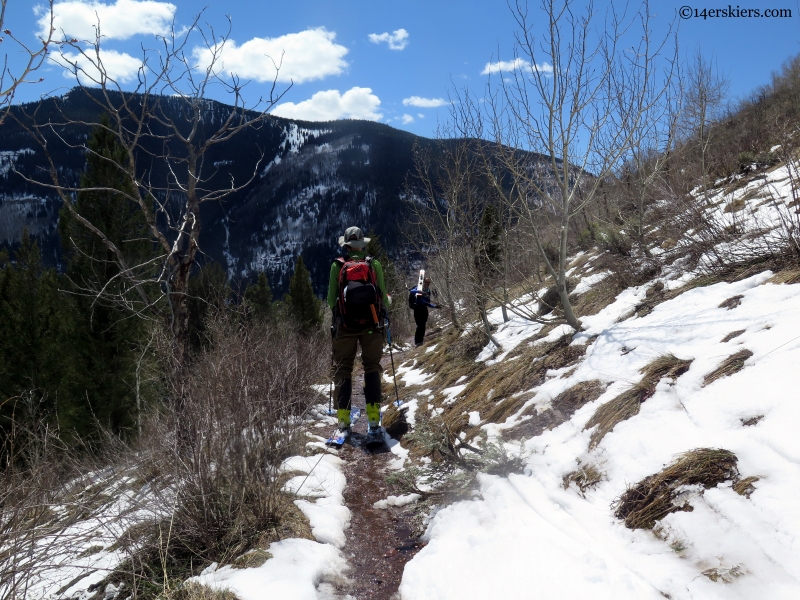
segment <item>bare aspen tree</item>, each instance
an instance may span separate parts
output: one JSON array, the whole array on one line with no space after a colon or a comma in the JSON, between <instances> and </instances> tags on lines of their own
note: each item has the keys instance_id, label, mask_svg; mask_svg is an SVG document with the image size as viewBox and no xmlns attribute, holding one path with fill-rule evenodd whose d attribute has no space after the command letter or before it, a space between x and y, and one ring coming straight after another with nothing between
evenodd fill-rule
<instances>
[{"instance_id":1,"label":"bare aspen tree","mask_svg":"<svg viewBox=\"0 0 800 600\"><path fill-rule=\"evenodd\" d=\"M477 155L473 141L454 135L454 130L443 128L439 130L437 142L432 148L416 148L414 158L417 177L410 189L412 212L414 216L413 228L419 237L413 241L421 253L435 255L438 266L437 281L456 328L460 330L464 327L459 318L459 301L463 301L465 307L477 309L485 337L497 347L502 347L492 334L486 310L486 287L490 280L482 276L478 263L481 256L481 246L479 237L480 221L484 211L486 200L480 184L481 173L476 164Z\"/></svg>"},{"instance_id":2,"label":"bare aspen tree","mask_svg":"<svg viewBox=\"0 0 800 600\"><path fill-rule=\"evenodd\" d=\"M95 109L95 116L71 114L66 102L60 102L57 117L42 114L42 105L29 117L28 128L36 136L49 163L49 177L34 182L57 191L73 218L98 238L109 250L118 269L113 286L82 290L99 302L119 304L138 315L165 323L171 335L176 365L183 364L189 340L188 280L200 248L200 211L202 204L221 201L250 184L257 177L264 153L254 146L246 178L218 177L219 165L208 160L209 150L269 120L268 112L285 92L275 92L279 62L275 63L276 75L267 97L258 99L252 106L246 104L243 94L244 84L234 75L225 74L221 61L231 29L219 36L212 28L199 26L200 14L185 32L158 37L158 49L142 49L142 62L133 89L128 89L113 76L103 59L101 24L96 25L96 39L90 43L72 40L62 45L61 63L72 72L80 86L70 94L85 94ZM127 191L109 188L85 188L81 191L121 194L140 209L157 252L151 260L130 262L124 248L114 243L98 225L79 212L73 199L79 188L65 178L49 149L58 144L93 152L85 142L71 142L61 134L65 127L78 125L88 129L101 128L113 135L124 150L125 159L111 165L125 182ZM226 92L230 106L207 100L210 87ZM200 36L207 63L198 65L197 50L189 42ZM111 159L95 153L103 161Z\"/></svg>"},{"instance_id":3,"label":"bare aspen tree","mask_svg":"<svg viewBox=\"0 0 800 600\"><path fill-rule=\"evenodd\" d=\"M645 113L630 139L629 156L619 176L622 190L628 197L629 205L633 210L633 218L622 218L626 228L634 239L641 253L647 258L651 257L647 238L646 213L649 207L660 197L664 197L666 188L664 177L669 162L676 148L678 142L681 99L681 89L679 85L670 85L660 102L648 102ZM677 77L670 77L670 84L680 81L677 72L673 72ZM651 88L648 93L655 94L659 91ZM671 65L678 66L677 60L672 60Z\"/></svg>"},{"instance_id":4,"label":"bare aspen tree","mask_svg":"<svg viewBox=\"0 0 800 600\"><path fill-rule=\"evenodd\" d=\"M720 117L728 86L727 80L716 72L713 62L708 60L697 50L683 80L684 89L683 96L681 125L687 140L687 149L694 152L704 200L706 201L710 177L709 150L712 140L713 125Z\"/></svg>"},{"instance_id":5,"label":"bare aspen tree","mask_svg":"<svg viewBox=\"0 0 800 600\"><path fill-rule=\"evenodd\" d=\"M38 43L34 46L27 43L13 33L6 23L6 11L9 0L0 0L0 44L11 45L15 46L15 51L21 54L23 58L22 63L16 69L10 65L8 52L4 53L2 68L0 72L0 125L3 123L14 100L17 89L22 85L41 82L45 78L33 76L35 72L42 66L47 57L50 47L56 44L55 36L56 32L53 26L53 0L47 0L44 10L49 17L45 20L50 24L45 33L39 38Z\"/></svg>"},{"instance_id":6,"label":"bare aspen tree","mask_svg":"<svg viewBox=\"0 0 800 600\"><path fill-rule=\"evenodd\" d=\"M649 5L645 2L634 16L628 17L611 5L603 15L598 14L591 1L578 10L571 1L544 0L541 5L545 32L540 36L533 25L543 22L530 16L527 4L517 2L511 6L517 25L512 71L501 72L501 82L486 97L487 131L496 153L495 159L514 179L509 198L519 219L529 223L548 273L555 281L565 321L576 330L582 327L571 306L566 278L570 221L594 200L604 181L617 171L625 160L650 108L663 99L667 87L658 68L667 38L656 44L651 41ZM556 228L557 260L552 262L543 250L542 213ZM623 45L632 39L635 45Z\"/></svg>"}]
</instances>

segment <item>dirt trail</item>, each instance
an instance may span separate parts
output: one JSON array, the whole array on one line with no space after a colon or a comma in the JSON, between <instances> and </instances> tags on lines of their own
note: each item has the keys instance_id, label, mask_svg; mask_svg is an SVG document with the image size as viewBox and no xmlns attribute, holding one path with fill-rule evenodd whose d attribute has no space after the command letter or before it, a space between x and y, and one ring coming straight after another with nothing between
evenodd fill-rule
<instances>
[{"instance_id":1,"label":"dirt trail","mask_svg":"<svg viewBox=\"0 0 800 600\"><path fill-rule=\"evenodd\" d=\"M353 407L362 408L362 417L356 425L350 440L338 453L345 462L344 473L347 479L347 486L344 495L345 503L351 512L350 528L346 531L347 541L344 553L353 568L349 575L350 585L337 590L357 600L388 600L395 596L401 580L404 566L424 544L414 537L409 522L400 509L392 507L388 509L374 509L373 503L387 497L390 493L384 480L389 462L393 456L385 446L372 453L364 448L363 443L367 428L363 390L363 373L357 368L353 380Z\"/></svg>"}]
</instances>

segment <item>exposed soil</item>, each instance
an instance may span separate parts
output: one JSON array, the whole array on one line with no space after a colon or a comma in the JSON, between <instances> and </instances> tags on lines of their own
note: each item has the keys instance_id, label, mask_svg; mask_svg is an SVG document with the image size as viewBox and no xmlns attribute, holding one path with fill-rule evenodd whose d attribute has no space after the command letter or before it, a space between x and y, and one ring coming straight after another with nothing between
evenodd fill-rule
<instances>
[{"instance_id":1,"label":"exposed soil","mask_svg":"<svg viewBox=\"0 0 800 600\"><path fill-rule=\"evenodd\" d=\"M393 507L386 509L373 508L374 502L386 498L390 493L384 480L388 464L393 456L385 445L372 452L363 445L367 428L367 423L362 385L363 374L357 369L354 373L352 406L362 409L362 416L355 426L350 441L339 450L339 455L346 463L344 467L347 484L344 494L345 503L351 512L350 528L346 531L347 543L343 551L353 570L348 574L349 584L336 591L358 600L388 600L394 597L398 589L405 564L417 553L424 543L414 537L408 517L403 514L404 510Z\"/></svg>"}]
</instances>

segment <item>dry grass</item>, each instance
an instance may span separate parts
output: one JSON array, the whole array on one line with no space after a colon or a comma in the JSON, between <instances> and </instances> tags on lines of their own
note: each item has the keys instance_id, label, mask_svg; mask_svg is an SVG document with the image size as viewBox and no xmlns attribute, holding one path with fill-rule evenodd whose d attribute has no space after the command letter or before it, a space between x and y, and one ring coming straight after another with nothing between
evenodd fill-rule
<instances>
[{"instance_id":1,"label":"dry grass","mask_svg":"<svg viewBox=\"0 0 800 600\"><path fill-rule=\"evenodd\" d=\"M272 554L262 548L258 548L247 552L244 554L238 557L232 562L231 566L236 569L255 568L262 566L269 559L273 558Z\"/></svg>"},{"instance_id":2,"label":"dry grass","mask_svg":"<svg viewBox=\"0 0 800 600\"><path fill-rule=\"evenodd\" d=\"M597 428L592 434L590 440L590 448L596 447L605 436L618 424L638 414L642 403L651 395L648 388L639 384L619 395L610 401L600 406L587 423L585 429Z\"/></svg>"},{"instance_id":3,"label":"dry grass","mask_svg":"<svg viewBox=\"0 0 800 600\"><path fill-rule=\"evenodd\" d=\"M474 360L485 346L488 342L486 334L480 327L474 327L449 346L449 354L453 357L468 360Z\"/></svg>"},{"instance_id":4,"label":"dry grass","mask_svg":"<svg viewBox=\"0 0 800 600\"><path fill-rule=\"evenodd\" d=\"M756 490L754 483L760 480L760 478L756 476L749 476L751 477L744 478L734 482L732 489L738 494L744 496L749 499L751 494Z\"/></svg>"},{"instance_id":5,"label":"dry grass","mask_svg":"<svg viewBox=\"0 0 800 600\"><path fill-rule=\"evenodd\" d=\"M717 380L734 374L740 371L744 366L746 360L750 358L754 353L749 350L743 349L725 359L717 368L705 375L702 386L704 387Z\"/></svg>"},{"instance_id":6,"label":"dry grass","mask_svg":"<svg viewBox=\"0 0 800 600\"><path fill-rule=\"evenodd\" d=\"M745 573L739 565L736 565L729 569L720 567L708 569L703 571L702 574L709 579L714 582L732 583L737 578L743 575Z\"/></svg>"},{"instance_id":7,"label":"dry grass","mask_svg":"<svg viewBox=\"0 0 800 600\"><path fill-rule=\"evenodd\" d=\"M166 590L163 594L159 595L158 600L238 600L237 596L228 589L219 590L194 582L190 582L180 586L173 590Z\"/></svg>"},{"instance_id":8,"label":"dry grass","mask_svg":"<svg viewBox=\"0 0 800 600\"><path fill-rule=\"evenodd\" d=\"M746 207L746 202L744 198L737 198L727 204L723 210L726 213L733 213L738 212L742 210Z\"/></svg>"},{"instance_id":9,"label":"dry grass","mask_svg":"<svg viewBox=\"0 0 800 600\"><path fill-rule=\"evenodd\" d=\"M745 332L747 330L743 329L741 330L737 330L730 333L725 336L720 342L721 343L726 343L739 336Z\"/></svg>"},{"instance_id":10,"label":"dry grass","mask_svg":"<svg viewBox=\"0 0 800 600\"><path fill-rule=\"evenodd\" d=\"M657 358L640 370L646 381L653 383L653 389L660 379L664 377L669 377L674 379L682 375L688 371L693 359L680 359L671 354L667 354Z\"/></svg>"},{"instance_id":11,"label":"dry grass","mask_svg":"<svg viewBox=\"0 0 800 600\"><path fill-rule=\"evenodd\" d=\"M417 358L417 367L437 374L437 383L442 387L447 387L463 376L471 377L485 367L481 363L476 363L474 359L486 343L486 338L482 338L481 346L475 353L475 347L483 334L478 330L474 329L463 336L455 329L451 328L425 343L426 345L436 341L436 348L428 353L426 346L409 354L407 358ZM397 385L401 386L403 382L399 381ZM474 351L474 356L470 356Z\"/></svg>"},{"instance_id":12,"label":"dry grass","mask_svg":"<svg viewBox=\"0 0 800 600\"><path fill-rule=\"evenodd\" d=\"M582 465L579 461L578 469L567 474L563 477L562 484L564 489L568 489L573 483L576 487L581 497L585 498L587 490L591 489L598 485L603 478L603 474L598 468L593 465Z\"/></svg>"},{"instance_id":13,"label":"dry grass","mask_svg":"<svg viewBox=\"0 0 800 600\"><path fill-rule=\"evenodd\" d=\"M778 284L793 284L800 283L800 268L788 268L778 272L768 280L769 283Z\"/></svg>"},{"instance_id":14,"label":"dry grass","mask_svg":"<svg viewBox=\"0 0 800 600\"><path fill-rule=\"evenodd\" d=\"M528 419L508 431L510 439L520 438L525 439L540 435L545 431L553 428L568 420L577 410L586 404L595 400L603 394L607 387L606 383L596 380L591 380L578 383L560 394L552 400L550 408L539 412L532 406L523 416L531 415Z\"/></svg>"},{"instance_id":15,"label":"dry grass","mask_svg":"<svg viewBox=\"0 0 800 600\"><path fill-rule=\"evenodd\" d=\"M588 345L571 345L571 335L551 341L540 341L551 332L552 327L544 327L533 339L516 347L503 362L489 366L466 357L459 347L470 334L463 336L452 330L446 330L439 336L434 351L409 355L417 360L415 367L437 374L436 380L424 386L433 390L433 396L420 401L420 407L427 411L427 403L445 410L441 417L452 432L467 432L467 442L479 433L479 429L469 426L467 412L478 411L484 421L501 423L520 410L533 394L532 389L546 380L548 371L567 368L576 364L585 353ZM384 426L394 435L403 436L409 431L403 411L391 406L384 413ZM467 383L456 403L444 404L443 389L453 386L458 382ZM405 443L414 457L419 455L412 438L406 438ZM414 392L415 387L407 388L401 385L400 395L401 399Z\"/></svg>"},{"instance_id":16,"label":"dry grass","mask_svg":"<svg viewBox=\"0 0 800 600\"><path fill-rule=\"evenodd\" d=\"M587 346L579 345L570 345L572 336L566 336L552 342L541 342L528 344L521 352L518 358L487 367L470 381L459 402L447 408L444 416L450 427L457 431L465 428L467 419L462 413L467 412L478 411L482 419L497 423L501 423L520 410L532 395L524 393L541 384L546 380L548 371L560 369L573 365L585 354ZM470 439L477 432L469 432Z\"/></svg>"},{"instance_id":17,"label":"dry grass","mask_svg":"<svg viewBox=\"0 0 800 600\"><path fill-rule=\"evenodd\" d=\"M642 380L635 385L599 407L587 423L585 429L597 428L592 434L590 440L590 448L596 447L605 436L618 424L638 414L642 403L652 396L659 381L664 377L677 378L689 369L693 359L688 360L680 359L670 354L659 357L644 367L640 371L643 375Z\"/></svg>"},{"instance_id":18,"label":"dry grass","mask_svg":"<svg viewBox=\"0 0 800 600\"><path fill-rule=\"evenodd\" d=\"M577 316L581 317L594 315L611 304L615 300L617 296L624 288L615 281L610 278L606 278L598 283L586 292L578 296L573 308Z\"/></svg>"},{"instance_id":19,"label":"dry grass","mask_svg":"<svg viewBox=\"0 0 800 600\"><path fill-rule=\"evenodd\" d=\"M649 476L629 489L616 500L613 507L615 516L624 520L626 527L633 529L652 529L656 522L672 512L681 511L691 511L692 507L687 504L676 504L678 489L688 485L702 485L706 490L723 482L738 479L737 458L732 452L722 449L699 448L685 453L657 474Z\"/></svg>"},{"instance_id":20,"label":"dry grass","mask_svg":"<svg viewBox=\"0 0 800 600\"><path fill-rule=\"evenodd\" d=\"M722 302L718 307L721 308L725 308L731 310L739 306L744 296L740 294L731 297Z\"/></svg>"}]
</instances>

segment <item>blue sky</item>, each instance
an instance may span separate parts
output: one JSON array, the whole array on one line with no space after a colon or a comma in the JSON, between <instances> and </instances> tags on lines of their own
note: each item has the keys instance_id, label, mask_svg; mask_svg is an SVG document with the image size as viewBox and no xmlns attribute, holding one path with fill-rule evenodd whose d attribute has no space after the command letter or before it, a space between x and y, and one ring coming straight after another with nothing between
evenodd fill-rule
<instances>
[{"instance_id":1,"label":"blue sky","mask_svg":"<svg viewBox=\"0 0 800 600\"><path fill-rule=\"evenodd\" d=\"M425 136L433 135L438 122L448 119L445 101L454 86L467 86L479 94L487 81L487 64L511 58L515 23L504 0L430 0L424 1L296 0L292 2L225 0L204 3L186 0L72 0L56 3L58 22L70 35L85 38L99 14L109 63L123 79L135 72L139 46L155 47L155 34L164 32L174 17L178 28L185 27L205 5L202 21L223 32L227 27L226 14L233 20L225 66L251 81L247 89L251 98L268 91L273 72L265 55L285 51L281 79L293 78L294 84L274 111L278 114L316 120L351 117L373 119ZM769 7L792 10L792 18L676 18L682 5L695 9L728 7L728 2L678 0L653 4L655 34L663 33L672 21L678 22L681 53L688 54L699 48L707 56L715 58L721 73L730 79L729 96L735 100L769 81L770 74L791 56L800 53L800 2L796 0L768 0ZM32 0L10 0L5 24L18 38L35 43L38 12ZM64 77L60 67L51 63L44 71L45 82L24 87L16 101L31 101L43 93L64 91L75 83ZM8 41L0 47L14 66L18 53ZM732 8L766 8L766 2L754 0L748 4L731 4ZM204 55L199 49L194 56L201 61ZM598 0L596 6L603 11L605 4ZM285 88L288 82L281 81L278 88ZM539 3L531 2L532 13Z\"/></svg>"}]
</instances>

